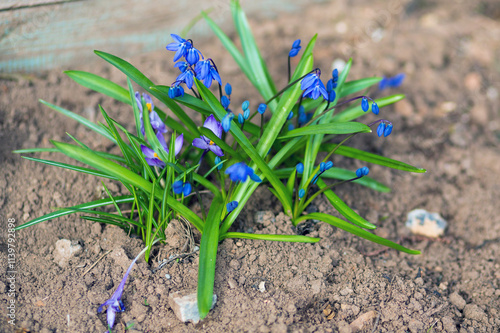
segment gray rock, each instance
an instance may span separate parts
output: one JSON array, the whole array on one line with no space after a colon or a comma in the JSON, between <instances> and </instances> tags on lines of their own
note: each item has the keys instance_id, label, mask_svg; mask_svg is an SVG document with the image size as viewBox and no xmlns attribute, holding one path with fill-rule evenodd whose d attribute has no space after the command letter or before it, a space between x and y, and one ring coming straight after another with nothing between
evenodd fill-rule
<instances>
[{"instance_id":1,"label":"gray rock","mask_svg":"<svg viewBox=\"0 0 500 333\"><path fill-rule=\"evenodd\" d=\"M73 242L69 240L65 239L61 239L56 242L54 252L53 251L54 256L54 260L59 266L64 267L66 266L71 258L81 253L83 248L75 241Z\"/></svg>"},{"instance_id":2,"label":"gray rock","mask_svg":"<svg viewBox=\"0 0 500 333\"><path fill-rule=\"evenodd\" d=\"M190 291L179 291L169 295L169 303L175 314L182 322L186 322L190 321L196 324L200 321L200 317L197 305L197 293ZM215 306L217 299L217 295L213 293L213 299L211 309Z\"/></svg>"},{"instance_id":3,"label":"gray rock","mask_svg":"<svg viewBox=\"0 0 500 333\"><path fill-rule=\"evenodd\" d=\"M449 301L454 305L460 310L463 310L466 305L466 302L456 291L449 296Z\"/></svg>"}]
</instances>

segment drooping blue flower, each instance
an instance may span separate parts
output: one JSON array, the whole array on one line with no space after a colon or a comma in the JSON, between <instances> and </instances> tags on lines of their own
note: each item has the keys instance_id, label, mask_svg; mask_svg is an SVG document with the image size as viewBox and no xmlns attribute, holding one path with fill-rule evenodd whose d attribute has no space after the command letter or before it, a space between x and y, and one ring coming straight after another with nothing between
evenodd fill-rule
<instances>
[{"instance_id":1,"label":"drooping blue flower","mask_svg":"<svg viewBox=\"0 0 500 333\"><path fill-rule=\"evenodd\" d=\"M396 88L400 86L403 82L405 78L405 74L404 73L400 73L393 77L388 78L384 76L382 80L379 83L379 90L383 90L387 88Z\"/></svg>"},{"instance_id":2,"label":"drooping blue flower","mask_svg":"<svg viewBox=\"0 0 500 333\"><path fill-rule=\"evenodd\" d=\"M212 63L210 58L206 60L202 60L197 62L195 68L197 78L202 81L207 88L210 88L213 80L216 80L222 86L222 82L220 76L216 69Z\"/></svg>"},{"instance_id":3,"label":"drooping blue flower","mask_svg":"<svg viewBox=\"0 0 500 333\"><path fill-rule=\"evenodd\" d=\"M219 156L223 156L224 154L221 148L215 144L212 140L203 135L199 138L195 138L192 143L192 145L198 148L212 151L215 155ZM221 138L223 129L221 123L218 122L212 114L205 120L203 127L210 129L218 138Z\"/></svg>"},{"instance_id":4,"label":"drooping blue flower","mask_svg":"<svg viewBox=\"0 0 500 333\"><path fill-rule=\"evenodd\" d=\"M230 96L232 92L232 86L228 83L226 83L225 87L225 91L228 96Z\"/></svg>"},{"instance_id":5,"label":"drooping blue flower","mask_svg":"<svg viewBox=\"0 0 500 333\"><path fill-rule=\"evenodd\" d=\"M184 94L184 90L181 85L180 87L177 83L170 87L168 94L169 98L173 99L177 97L182 97Z\"/></svg>"},{"instance_id":6,"label":"drooping blue flower","mask_svg":"<svg viewBox=\"0 0 500 333\"><path fill-rule=\"evenodd\" d=\"M338 70L336 67L332 72L332 77L327 83L327 90L328 92L337 87L338 81Z\"/></svg>"},{"instance_id":7,"label":"drooping blue flower","mask_svg":"<svg viewBox=\"0 0 500 333\"><path fill-rule=\"evenodd\" d=\"M102 312L104 306L107 306L107 320L108 328L111 329L114 325L116 314L117 312L121 312L125 311L125 307L121 299L128 276L132 269L135 263L143 253L142 251L132 262L126 272L118 287L111 297L104 303L100 305L98 309L98 313Z\"/></svg>"},{"instance_id":8,"label":"drooping blue flower","mask_svg":"<svg viewBox=\"0 0 500 333\"><path fill-rule=\"evenodd\" d=\"M249 117L250 115L250 111L247 107L246 111L245 109L243 113L243 117L246 121Z\"/></svg>"},{"instance_id":9,"label":"drooping blue flower","mask_svg":"<svg viewBox=\"0 0 500 333\"><path fill-rule=\"evenodd\" d=\"M336 98L336 94L335 90L331 90L328 94L328 100L330 103L334 102Z\"/></svg>"},{"instance_id":10,"label":"drooping blue flower","mask_svg":"<svg viewBox=\"0 0 500 333\"><path fill-rule=\"evenodd\" d=\"M238 121L240 124L244 124L245 119L244 118L243 114L239 113L241 114L238 114Z\"/></svg>"},{"instance_id":11,"label":"drooping blue flower","mask_svg":"<svg viewBox=\"0 0 500 333\"><path fill-rule=\"evenodd\" d=\"M185 83L188 89L191 89L194 83L194 74L192 70L188 69L177 77L176 82L183 83Z\"/></svg>"},{"instance_id":12,"label":"drooping blue flower","mask_svg":"<svg viewBox=\"0 0 500 333\"><path fill-rule=\"evenodd\" d=\"M181 180L176 180L172 185L173 192L176 194L181 194L183 190L183 181Z\"/></svg>"},{"instance_id":13,"label":"drooping blue flower","mask_svg":"<svg viewBox=\"0 0 500 333\"><path fill-rule=\"evenodd\" d=\"M293 111L290 111L290 112L287 117L287 121L288 120L292 119L294 115Z\"/></svg>"},{"instance_id":14,"label":"drooping blue flower","mask_svg":"<svg viewBox=\"0 0 500 333\"><path fill-rule=\"evenodd\" d=\"M201 55L201 52L194 47L191 47L187 52L185 57L188 64L192 66L196 64L199 60Z\"/></svg>"},{"instance_id":15,"label":"drooping blue flower","mask_svg":"<svg viewBox=\"0 0 500 333\"><path fill-rule=\"evenodd\" d=\"M245 111L249 109L249 101L247 100L243 102L242 105L242 110Z\"/></svg>"},{"instance_id":16,"label":"drooping blue flower","mask_svg":"<svg viewBox=\"0 0 500 333\"><path fill-rule=\"evenodd\" d=\"M187 62L183 61L180 61L176 63L175 62L174 67L177 67L180 71L182 73L186 71L189 67L189 64Z\"/></svg>"},{"instance_id":17,"label":"drooping blue flower","mask_svg":"<svg viewBox=\"0 0 500 333\"><path fill-rule=\"evenodd\" d=\"M306 118L308 118L303 105L300 105L298 111L298 122L301 126L307 123L308 119Z\"/></svg>"},{"instance_id":18,"label":"drooping blue flower","mask_svg":"<svg viewBox=\"0 0 500 333\"><path fill-rule=\"evenodd\" d=\"M356 175L359 179L360 178L364 176L368 175L369 172L369 168L365 166L365 167L360 168L356 170Z\"/></svg>"},{"instance_id":19,"label":"drooping blue flower","mask_svg":"<svg viewBox=\"0 0 500 333\"><path fill-rule=\"evenodd\" d=\"M261 115L264 114L267 108L267 105L265 103L261 103L260 105L259 103L258 110L258 111Z\"/></svg>"},{"instance_id":20,"label":"drooping blue flower","mask_svg":"<svg viewBox=\"0 0 500 333\"><path fill-rule=\"evenodd\" d=\"M153 129L157 132L166 133L167 129L164 123L159 116L155 110L154 112L154 104L152 99L150 95L143 93L142 96L144 100L147 109L149 113L150 123ZM135 97L137 104L140 111L140 123L141 133L145 136L145 131L143 117L143 107L141 97L139 92L135 92Z\"/></svg>"},{"instance_id":21,"label":"drooping blue flower","mask_svg":"<svg viewBox=\"0 0 500 333\"><path fill-rule=\"evenodd\" d=\"M187 181L184 185L183 190L183 194L184 196L188 196L191 192L192 191L192 187L190 183L188 182Z\"/></svg>"},{"instance_id":22,"label":"drooping blue flower","mask_svg":"<svg viewBox=\"0 0 500 333\"><path fill-rule=\"evenodd\" d=\"M302 96L308 98L317 99L321 94L324 99L328 100L328 95L325 87L323 83L320 79L318 73L310 73L304 77L301 82L301 88L304 92Z\"/></svg>"},{"instance_id":23,"label":"drooping blue flower","mask_svg":"<svg viewBox=\"0 0 500 333\"><path fill-rule=\"evenodd\" d=\"M304 170L304 165L303 163L299 163L296 165L296 169L297 173L302 174Z\"/></svg>"},{"instance_id":24,"label":"drooping blue flower","mask_svg":"<svg viewBox=\"0 0 500 333\"><path fill-rule=\"evenodd\" d=\"M295 128L293 124L289 123L291 124L288 124L288 131L290 131L294 129Z\"/></svg>"},{"instance_id":25,"label":"drooping blue flower","mask_svg":"<svg viewBox=\"0 0 500 333\"><path fill-rule=\"evenodd\" d=\"M376 115L380 114L379 113L379 108L377 103L373 102L371 108L372 112Z\"/></svg>"},{"instance_id":26,"label":"drooping blue flower","mask_svg":"<svg viewBox=\"0 0 500 333\"><path fill-rule=\"evenodd\" d=\"M175 41L171 43L166 46L166 49L170 51L176 51L176 53L173 60L174 62L178 61L181 57L185 57L189 49L192 48L192 43L187 40L182 38L178 35L174 34L171 34L171 36L174 40Z\"/></svg>"},{"instance_id":27,"label":"drooping blue flower","mask_svg":"<svg viewBox=\"0 0 500 333\"><path fill-rule=\"evenodd\" d=\"M240 181L241 182L245 182L249 176L253 181L257 182L261 182L262 180L254 173L253 169L248 166L243 162L239 162L239 163L234 164L227 168L225 172L225 173L229 175L231 180L234 182Z\"/></svg>"},{"instance_id":28,"label":"drooping blue flower","mask_svg":"<svg viewBox=\"0 0 500 333\"><path fill-rule=\"evenodd\" d=\"M380 123L377 128L377 134L380 138L383 135L385 137L389 136L392 132L393 127L392 123L387 123L384 121Z\"/></svg>"},{"instance_id":29,"label":"drooping blue flower","mask_svg":"<svg viewBox=\"0 0 500 333\"><path fill-rule=\"evenodd\" d=\"M231 127L233 117L234 119L234 114L231 112L229 112L223 117L222 122L222 127L223 129L226 133L229 132L229 131Z\"/></svg>"},{"instance_id":30,"label":"drooping blue flower","mask_svg":"<svg viewBox=\"0 0 500 333\"><path fill-rule=\"evenodd\" d=\"M393 127L392 123L388 123L390 124L387 124L385 129L384 132L384 137L385 137L389 136L392 132Z\"/></svg>"},{"instance_id":31,"label":"drooping blue flower","mask_svg":"<svg viewBox=\"0 0 500 333\"><path fill-rule=\"evenodd\" d=\"M216 156L214 160L214 164L217 165L217 169L219 170L223 167L223 163L222 165L221 160L219 156ZM220 165L218 164L221 163Z\"/></svg>"},{"instance_id":32,"label":"drooping blue flower","mask_svg":"<svg viewBox=\"0 0 500 333\"><path fill-rule=\"evenodd\" d=\"M364 112L367 112L369 108L369 104L367 98L365 97L363 97L361 101L361 107Z\"/></svg>"},{"instance_id":33,"label":"drooping blue flower","mask_svg":"<svg viewBox=\"0 0 500 333\"><path fill-rule=\"evenodd\" d=\"M333 162L331 161L327 161L325 164L325 171L328 170L333 167Z\"/></svg>"},{"instance_id":34,"label":"drooping blue flower","mask_svg":"<svg viewBox=\"0 0 500 333\"><path fill-rule=\"evenodd\" d=\"M227 214L228 212L228 214L232 212L232 211L238 207L238 201L232 201L226 204Z\"/></svg>"},{"instance_id":35,"label":"drooping blue flower","mask_svg":"<svg viewBox=\"0 0 500 333\"><path fill-rule=\"evenodd\" d=\"M305 193L305 190L304 189L300 189L298 193L298 195L300 199L304 197Z\"/></svg>"},{"instance_id":36,"label":"drooping blue flower","mask_svg":"<svg viewBox=\"0 0 500 333\"><path fill-rule=\"evenodd\" d=\"M225 108L223 109L227 109L230 103L230 101L228 97L224 95L223 97L222 95L221 101L221 105Z\"/></svg>"},{"instance_id":37,"label":"drooping blue flower","mask_svg":"<svg viewBox=\"0 0 500 333\"><path fill-rule=\"evenodd\" d=\"M289 52L289 57L294 57L298 54L301 49L301 44L300 46L301 41L302 40L299 39L295 40L290 51Z\"/></svg>"}]
</instances>

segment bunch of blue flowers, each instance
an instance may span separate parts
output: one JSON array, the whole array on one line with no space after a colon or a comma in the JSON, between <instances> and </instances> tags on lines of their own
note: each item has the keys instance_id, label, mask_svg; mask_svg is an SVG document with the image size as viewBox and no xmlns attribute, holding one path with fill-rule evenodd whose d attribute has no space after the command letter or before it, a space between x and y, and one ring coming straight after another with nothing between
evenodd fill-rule
<instances>
[{"instance_id":1,"label":"bunch of blue flowers","mask_svg":"<svg viewBox=\"0 0 500 333\"><path fill-rule=\"evenodd\" d=\"M365 94L358 94L381 82L381 78L375 77L347 81L352 62L348 61L343 69L334 69L324 84L321 70L313 67L313 50L316 40L315 35L302 51L301 40L294 41L288 54L288 80L282 89L278 90L257 47L245 16L238 2L231 0L231 8L243 50L239 51L229 37L203 12L206 21L261 96L260 100L244 102L232 110L241 110L236 117L230 107L232 94L239 92L223 79L214 59L206 58L191 40L172 33L173 42L167 45L167 50L175 52L173 60L180 72L171 85L156 85L131 64L116 56L100 51L94 52L124 73L128 81L127 88L91 73L76 71L65 72L76 82L130 105L137 128L131 132L117 122L100 106L106 124L96 124L70 111L43 101L45 105L74 119L119 146L121 155L91 150L87 145L73 137L75 144L52 141L54 148L33 149L18 151L23 153L45 151L60 152L90 167L82 167L29 157L25 158L121 182L131 194L107 198L56 211L25 223L21 228L64 215L79 212L88 220L117 225L142 237L145 243L145 257L148 261L152 244L167 240L165 231L172 218L183 217L201 232L198 286L198 306L202 319L209 313L212 302L218 243L226 238L239 238L294 242L318 242L318 238L296 235L273 235L230 232L233 223L258 186L266 186L281 203L285 214L289 215L294 226L309 219L319 220L374 242L411 254L420 253L368 232L377 227L359 215L335 194L334 187L350 182L381 192L388 192L389 188L369 177L368 166L351 171L333 164L334 156L339 155L395 169L420 173L426 171L395 160L347 146L351 138L362 133L370 134L375 126L377 135L382 138L391 135L394 126L389 120L378 118L381 108L405 98L400 93L374 100ZM322 194L345 219L319 212L306 214L306 207ZM108 306L108 325L112 328L116 312L124 310L121 298L129 270L117 291L110 300L102 304ZM369 109L375 118L367 124L353 120L367 116ZM116 214L96 209L105 206L115 206ZM395 87L401 83L401 77L383 85ZM129 205L130 212L127 216L119 208L124 204ZM200 205L201 217L193 212L192 205ZM203 196L212 201L207 210L203 205ZM133 82L146 92L140 94L134 90ZM292 58L297 57L302 53L292 72ZM161 102L166 112L153 102L153 97ZM252 119L259 114L260 125L253 123Z\"/></svg>"}]
</instances>

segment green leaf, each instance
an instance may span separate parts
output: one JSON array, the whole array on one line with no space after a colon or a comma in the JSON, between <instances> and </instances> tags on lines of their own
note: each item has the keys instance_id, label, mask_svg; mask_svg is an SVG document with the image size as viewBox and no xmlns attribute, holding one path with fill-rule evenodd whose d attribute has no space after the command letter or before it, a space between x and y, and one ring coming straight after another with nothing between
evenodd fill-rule
<instances>
[{"instance_id":1,"label":"green leaf","mask_svg":"<svg viewBox=\"0 0 500 333\"><path fill-rule=\"evenodd\" d=\"M43 100L38 100L43 104L64 115L75 120L85 126L97 133L105 137L116 144L115 138L100 126L77 114L68 110L64 109L60 107L47 102Z\"/></svg>"},{"instance_id":2,"label":"green leaf","mask_svg":"<svg viewBox=\"0 0 500 333\"><path fill-rule=\"evenodd\" d=\"M111 97L115 99L124 103L130 104L129 95L126 89L113 82L94 74L88 72L80 71L65 71L64 73L79 84L83 86Z\"/></svg>"},{"instance_id":3,"label":"green leaf","mask_svg":"<svg viewBox=\"0 0 500 333\"><path fill-rule=\"evenodd\" d=\"M48 152L60 152L55 148L29 148L27 149L21 149L12 151L12 153L20 154L29 153Z\"/></svg>"},{"instance_id":4,"label":"green leaf","mask_svg":"<svg viewBox=\"0 0 500 333\"><path fill-rule=\"evenodd\" d=\"M302 216L297 219L296 223L310 219L317 219L344 230L348 232L373 242L379 244L410 254L420 254L421 252L416 250L412 250L386 239L373 234L365 230L351 224L336 217L323 213L312 213Z\"/></svg>"},{"instance_id":5,"label":"green leaf","mask_svg":"<svg viewBox=\"0 0 500 333\"><path fill-rule=\"evenodd\" d=\"M335 155L336 154L344 156L379 165L388 167L394 169L418 173L425 173L427 169L418 168L402 162L378 155L354 148L342 145L335 151ZM334 144L323 144L322 147L324 151L331 151L338 145Z\"/></svg>"},{"instance_id":6,"label":"green leaf","mask_svg":"<svg viewBox=\"0 0 500 333\"><path fill-rule=\"evenodd\" d=\"M311 125L295 129L288 132L284 135L278 138L280 140L307 135L330 134L344 134L363 133L367 133L371 132L371 128L362 123L354 122L347 122L345 123L328 123L315 125Z\"/></svg>"},{"instance_id":7,"label":"green leaf","mask_svg":"<svg viewBox=\"0 0 500 333\"><path fill-rule=\"evenodd\" d=\"M147 193L152 193L152 184L134 172L124 167L99 156L92 151L66 143L51 141L61 152L70 157L81 162L89 165L109 175L117 178L124 183L140 188ZM169 195L167 201L170 207L182 215L196 227L200 232L203 228L203 221L187 207L177 201L177 200ZM157 198L161 200L163 196L162 191L158 189L154 194Z\"/></svg>"},{"instance_id":8,"label":"green leaf","mask_svg":"<svg viewBox=\"0 0 500 333\"><path fill-rule=\"evenodd\" d=\"M97 170L81 167L68 164L49 160L35 158L24 156L21 157L32 161L33 161L42 163L53 166L59 167L70 170L88 174L100 177L109 178L107 179L117 180L117 178L110 176L109 175ZM59 152L58 149L57 152Z\"/></svg>"},{"instance_id":9,"label":"green leaf","mask_svg":"<svg viewBox=\"0 0 500 333\"><path fill-rule=\"evenodd\" d=\"M333 116L332 121L339 122L346 122L351 121L359 117L368 113L369 112L365 112L361 109L360 102L358 104L347 109ZM377 99L374 101L378 104L379 108L395 103L406 97L402 94L397 94ZM370 108L372 103L369 101Z\"/></svg>"},{"instance_id":10,"label":"green leaf","mask_svg":"<svg viewBox=\"0 0 500 333\"><path fill-rule=\"evenodd\" d=\"M257 234L234 232L229 232L220 236L220 241L227 238L235 238L246 239L261 240L272 241L289 242L312 243L318 242L321 239L312 237L297 235L285 235L263 234Z\"/></svg>"},{"instance_id":11,"label":"green leaf","mask_svg":"<svg viewBox=\"0 0 500 333\"><path fill-rule=\"evenodd\" d=\"M381 81L382 79L383 78L375 77L371 77L369 78L365 78L357 80L346 82L345 82L339 95L339 99L351 94L356 93L362 90L364 90Z\"/></svg>"},{"instance_id":12,"label":"green leaf","mask_svg":"<svg viewBox=\"0 0 500 333\"><path fill-rule=\"evenodd\" d=\"M212 201L203 232L200 245L200 251L198 275L197 304L201 319L205 318L212 306L215 272L217 250L219 239L219 225L221 221L221 217L224 206L220 197L216 196Z\"/></svg>"},{"instance_id":13,"label":"green leaf","mask_svg":"<svg viewBox=\"0 0 500 333\"><path fill-rule=\"evenodd\" d=\"M107 199L102 199L62 209L56 211L42 216L34 219L23 224L15 228L18 230L32 226L39 223L59 217L71 214L81 210L90 209L110 205L114 204L113 200L106 198ZM135 200L133 196L129 195L114 197L114 201L119 204L124 203L131 203Z\"/></svg>"},{"instance_id":14,"label":"green leaf","mask_svg":"<svg viewBox=\"0 0 500 333\"><path fill-rule=\"evenodd\" d=\"M354 211L346 204L331 190L326 190L324 194L335 209L342 215L350 221L355 224L361 227L368 229L376 229L375 225L367 221ZM327 186L321 178L316 182L321 190Z\"/></svg>"}]
</instances>

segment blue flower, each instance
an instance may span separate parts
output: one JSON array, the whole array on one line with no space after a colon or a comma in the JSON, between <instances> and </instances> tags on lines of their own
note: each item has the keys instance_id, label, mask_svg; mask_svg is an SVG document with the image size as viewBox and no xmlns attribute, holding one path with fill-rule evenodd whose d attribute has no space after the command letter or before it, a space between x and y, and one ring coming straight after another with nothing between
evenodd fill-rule
<instances>
[{"instance_id":1,"label":"blue flower","mask_svg":"<svg viewBox=\"0 0 500 333\"><path fill-rule=\"evenodd\" d=\"M176 51L176 53L173 60L175 62L181 58L186 56L188 50L192 48L192 44L188 41L175 34L171 34L171 37L176 41L171 43L166 46L166 50L172 51Z\"/></svg>"},{"instance_id":2,"label":"blue flower","mask_svg":"<svg viewBox=\"0 0 500 333\"><path fill-rule=\"evenodd\" d=\"M300 174L302 174L304 170L304 164L302 163L298 163L296 166L296 171Z\"/></svg>"},{"instance_id":3,"label":"blue flower","mask_svg":"<svg viewBox=\"0 0 500 333\"><path fill-rule=\"evenodd\" d=\"M332 161L328 161L327 163L326 161L325 167L325 171L328 170L333 167L333 163Z\"/></svg>"},{"instance_id":4,"label":"blue flower","mask_svg":"<svg viewBox=\"0 0 500 333\"><path fill-rule=\"evenodd\" d=\"M230 102L229 98L226 96L222 96L221 100L221 104L224 108L225 109L227 110L228 106L229 106Z\"/></svg>"},{"instance_id":5,"label":"blue flower","mask_svg":"<svg viewBox=\"0 0 500 333\"><path fill-rule=\"evenodd\" d=\"M289 52L289 57L295 57L301 49L301 44L300 46L301 41L302 40L298 39L296 40L295 40L290 51Z\"/></svg>"},{"instance_id":6,"label":"blue flower","mask_svg":"<svg viewBox=\"0 0 500 333\"><path fill-rule=\"evenodd\" d=\"M210 58L206 60L202 60L196 63L195 69L197 78L202 81L207 88L210 88L213 80L216 80L222 86L222 82L220 76L216 69L212 63Z\"/></svg>"},{"instance_id":7,"label":"blue flower","mask_svg":"<svg viewBox=\"0 0 500 333\"><path fill-rule=\"evenodd\" d=\"M167 129L165 125L157 113L154 109L154 104L152 98L147 94L143 92L142 97L146 105L146 107L149 112L150 123L153 129L157 132L166 133ZM140 123L141 133L145 136L145 131L143 117L143 107L141 97L139 92L135 92L135 97L138 107L140 111Z\"/></svg>"},{"instance_id":8,"label":"blue flower","mask_svg":"<svg viewBox=\"0 0 500 333\"><path fill-rule=\"evenodd\" d=\"M380 114L379 113L379 108L377 104L378 103L373 102L371 108L372 112L376 115Z\"/></svg>"},{"instance_id":9,"label":"blue flower","mask_svg":"<svg viewBox=\"0 0 500 333\"><path fill-rule=\"evenodd\" d=\"M194 74L192 70L188 69L177 77L176 82L181 83L185 83L188 89L191 89L194 83Z\"/></svg>"},{"instance_id":10,"label":"blue flower","mask_svg":"<svg viewBox=\"0 0 500 333\"><path fill-rule=\"evenodd\" d=\"M383 135L385 137L389 136L392 132L393 127L392 123L389 123L381 122L377 128L377 134L380 138Z\"/></svg>"},{"instance_id":11,"label":"blue flower","mask_svg":"<svg viewBox=\"0 0 500 333\"><path fill-rule=\"evenodd\" d=\"M118 312L122 312L126 309L121 299L128 276L138 258L141 256L139 255L131 263L118 287L111 297L104 303L100 305L97 311L100 313L103 309L104 306L107 306L107 320L108 328L111 329L114 325L116 314Z\"/></svg>"},{"instance_id":12,"label":"blue flower","mask_svg":"<svg viewBox=\"0 0 500 333\"><path fill-rule=\"evenodd\" d=\"M405 78L405 73L401 73L391 78L383 77L383 78L379 83L379 90L383 90L387 88L396 88L400 86L403 82Z\"/></svg>"},{"instance_id":13,"label":"blue flower","mask_svg":"<svg viewBox=\"0 0 500 333\"><path fill-rule=\"evenodd\" d=\"M169 98L173 99L177 97L182 97L184 94L184 90L180 85L179 87L178 83L170 87L168 94Z\"/></svg>"},{"instance_id":14,"label":"blue flower","mask_svg":"<svg viewBox=\"0 0 500 333\"><path fill-rule=\"evenodd\" d=\"M227 168L225 172L225 173L229 175L231 180L234 182L238 181L245 182L249 176L253 181L257 182L261 182L262 180L254 173L253 169L248 166L243 162L239 162L239 163L234 164Z\"/></svg>"},{"instance_id":15,"label":"blue flower","mask_svg":"<svg viewBox=\"0 0 500 333\"><path fill-rule=\"evenodd\" d=\"M288 124L288 131L290 131L294 129L295 128L293 124Z\"/></svg>"},{"instance_id":16,"label":"blue flower","mask_svg":"<svg viewBox=\"0 0 500 333\"><path fill-rule=\"evenodd\" d=\"M239 115L238 113L238 121L240 124L244 124L245 118L244 120L244 115L240 113Z\"/></svg>"},{"instance_id":17,"label":"blue flower","mask_svg":"<svg viewBox=\"0 0 500 333\"><path fill-rule=\"evenodd\" d=\"M244 110L243 117L246 121L249 117L250 115L250 110L247 108L248 109Z\"/></svg>"},{"instance_id":18,"label":"blue flower","mask_svg":"<svg viewBox=\"0 0 500 333\"><path fill-rule=\"evenodd\" d=\"M331 90L328 94L328 100L330 103L334 102L336 98L336 94L335 90Z\"/></svg>"},{"instance_id":19,"label":"blue flower","mask_svg":"<svg viewBox=\"0 0 500 333\"><path fill-rule=\"evenodd\" d=\"M258 111L261 115L264 114L267 108L267 105L265 103L261 103L260 105L259 103L258 110Z\"/></svg>"},{"instance_id":20,"label":"blue flower","mask_svg":"<svg viewBox=\"0 0 500 333\"><path fill-rule=\"evenodd\" d=\"M304 197L305 193L305 190L304 189L300 189L298 193L298 195L300 199Z\"/></svg>"},{"instance_id":21,"label":"blue flower","mask_svg":"<svg viewBox=\"0 0 500 333\"><path fill-rule=\"evenodd\" d=\"M364 112L367 112L369 108L369 104L367 98L365 97L363 97L361 101L361 107Z\"/></svg>"},{"instance_id":22,"label":"blue flower","mask_svg":"<svg viewBox=\"0 0 500 333\"><path fill-rule=\"evenodd\" d=\"M365 167L360 168L356 170L356 175L359 179L360 178L364 176L368 175L369 172L369 168L365 166Z\"/></svg>"},{"instance_id":23,"label":"blue flower","mask_svg":"<svg viewBox=\"0 0 500 333\"><path fill-rule=\"evenodd\" d=\"M199 60L200 58L201 52L194 47L191 47L187 52L186 57L185 55L186 60L191 66L196 64Z\"/></svg>"},{"instance_id":24,"label":"blue flower","mask_svg":"<svg viewBox=\"0 0 500 333\"><path fill-rule=\"evenodd\" d=\"M176 194L178 194L182 193L183 189L183 181L181 180L176 180L172 185L173 192Z\"/></svg>"},{"instance_id":25,"label":"blue flower","mask_svg":"<svg viewBox=\"0 0 500 333\"><path fill-rule=\"evenodd\" d=\"M247 100L243 102L242 105L242 110L244 111L248 110L249 106L249 101Z\"/></svg>"},{"instance_id":26,"label":"blue flower","mask_svg":"<svg viewBox=\"0 0 500 333\"><path fill-rule=\"evenodd\" d=\"M234 114L231 112L229 112L223 117L222 122L222 126L223 130L227 133L230 129L231 127L232 119L234 118Z\"/></svg>"},{"instance_id":27,"label":"blue flower","mask_svg":"<svg viewBox=\"0 0 500 333\"><path fill-rule=\"evenodd\" d=\"M294 114L293 111L290 111L290 112L287 117L287 121L288 120L292 119Z\"/></svg>"},{"instance_id":28,"label":"blue flower","mask_svg":"<svg viewBox=\"0 0 500 333\"><path fill-rule=\"evenodd\" d=\"M215 155L219 156L223 156L224 154L221 148L215 144L212 140L203 135L199 138L195 138L192 143L193 146L203 149L212 151ZM218 138L221 138L223 129L221 123L218 122L212 114L205 120L203 127L210 129Z\"/></svg>"},{"instance_id":29,"label":"blue flower","mask_svg":"<svg viewBox=\"0 0 500 333\"><path fill-rule=\"evenodd\" d=\"M303 125L308 122L308 117L306 113L303 105L300 105L298 111L298 121L299 125Z\"/></svg>"},{"instance_id":30,"label":"blue flower","mask_svg":"<svg viewBox=\"0 0 500 333\"><path fill-rule=\"evenodd\" d=\"M222 165L221 160L219 156L216 156L214 160L214 164L216 165L218 170L219 170L223 167L223 163Z\"/></svg>"},{"instance_id":31,"label":"blue flower","mask_svg":"<svg viewBox=\"0 0 500 333\"><path fill-rule=\"evenodd\" d=\"M232 92L232 86L228 83L226 83L225 87L225 91L228 96L230 96Z\"/></svg>"},{"instance_id":32,"label":"blue flower","mask_svg":"<svg viewBox=\"0 0 500 333\"><path fill-rule=\"evenodd\" d=\"M232 201L228 203L227 203L226 207L228 215L230 213L235 209L236 209L238 205L238 201Z\"/></svg>"},{"instance_id":33,"label":"blue flower","mask_svg":"<svg viewBox=\"0 0 500 333\"><path fill-rule=\"evenodd\" d=\"M175 62L174 67L177 67L182 73L186 71L189 67L189 64L187 62L183 61L180 61L176 63Z\"/></svg>"},{"instance_id":34,"label":"blue flower","mask_svg":"<svg viewBox=\"0 0 500 333\"><path fill-rule=\"evenodd\" d=\"M328 95L325 87L319 77L319 74L315 73L310 73L304 77L301 82L301 88L304 92L302 96L307 98L317 99L321 94L324 99L328 100Z\"/></svg>"}]
</instances>

